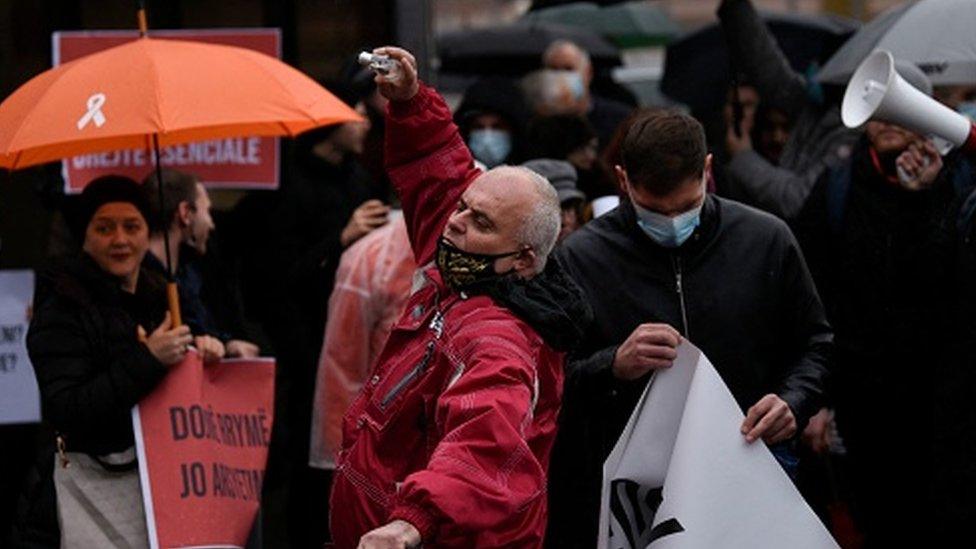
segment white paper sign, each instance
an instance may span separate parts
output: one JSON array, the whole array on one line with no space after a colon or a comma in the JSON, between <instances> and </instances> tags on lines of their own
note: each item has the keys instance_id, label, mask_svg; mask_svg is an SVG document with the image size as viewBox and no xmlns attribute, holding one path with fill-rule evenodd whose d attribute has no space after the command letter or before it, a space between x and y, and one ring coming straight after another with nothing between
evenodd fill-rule
<instances>
[{"instance_id":1,"label":"white paper sign","mask_svg":"<svg viewBox=\"0 0 976 549\"><path fill-rule=\"evenodd\" d=\"M31 423L40 421L40 403L38 387L33 369L30 363L26 348L26 336L29 324L28 309L31 303L34 289L34 276L32 271L0 271L0 424Z\"/></svg>"},{"instance_id":2,"label":"white paper sign","mask_svg":"<svg viewBox=\"0 0 976 549\"><path fill-rule=\"evenodd\" d=\"M837 548L837 544L762 442L747 445L739 429L744 417L733 397L707 358L687 341L679 347L677 359L670 369L657 373L648 386L605 464L598 544L599 549L675 548L688 549L771 549L775 548L808 549Z\"/></svg>"}]
</instances>

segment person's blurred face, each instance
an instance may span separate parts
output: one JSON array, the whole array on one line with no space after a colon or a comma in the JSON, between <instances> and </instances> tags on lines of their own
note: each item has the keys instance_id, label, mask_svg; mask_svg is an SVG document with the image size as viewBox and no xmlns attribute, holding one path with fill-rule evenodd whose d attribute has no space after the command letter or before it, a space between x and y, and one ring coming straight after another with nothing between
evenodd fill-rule
<instances>
[{"instance_id":1,"label":"person's blurred face","mask_svg":"<svg viewBox=\"0 0 976 549\"><path fill-rule=\"evenodd\" d=\"M359 102L354 109L363 117L363 121L349 122L341 125L330 137L336 149L344 153L362 154L364 147L365 139L371 127L364 102Z\"/></svg>"},{"instance_id":2,"label":"person's blurred face","mask_svg":"<svg viewBox=\"0 0 976 549\"><path fill-rule=\"evenodd\" d=\"M207 191L202 184L197 183L197 195L195 200L188 211L184 242L193 248L202 255L206 253L208 239L215 226L211 213L211 201Z\"/></svg>"},{"instance_id":3,"label":"person's blurred face","mask_svg":"<svg viewBox=\"0 0 976 549\"><path fill-rule=\"evenodd\" d=\"M760 98L758 92L754 87L747 85L741 85L737 87L739 101L742 107L742 120L744 128L748 128L753 127L756 110L759 104ZM727 109L731 109L734 98L731 88L728 93L727 102Z\"/></svg>"},{"instance_id":4,"label":"person's blurred face","mask_svg":"<svg viewBox=\"0 0 976 549\"><path fill-rule=\"evenodd\" d=\"M86 228L83 250L91 257L102 270L120 279L133 283L137 277L140 266L149 245L149 230L145 219L135 206L127 202L111 202L103 205L97 210Z\"/></svg>"},{"instance_id":5,"label":"person's blurred face","mask_svg":"<svg viewBox=\"0 0 976 549\"><path fill-rule=\"evenodd\" d=\"M672 218L697 207L703 203L706 192L706 175L711 172L712 155L706 155L705 165L702 171L690 177L667 194L661 195L654 194L640 186L632 184L623 168L619 166L615 168L618 179L623 187L628 191L633 201L644 208Z\"/></svg>"},{"instance_id":6,"label":"person's blurred face","mask_svg":"<svg viewBox=\"0 0 976 549\"><path fill-rule=\"evenodd\" d=\"M751 86L738 86L739 105L742 107L742 122L739 127L745 132L751 132L756 123L756 110L759 106L759 92ZM726 127L731 128L735 121L733 105L734 107L735 95L730 88L726 96L725 108L723 114L725 119Z\"/></svg>"},{"instance_id":7,"label":"person's blurred face","mask_svg":"<svg viewBox=\"0 0 976 549\"><path fill-rule=\"evenodd\" d=\"M587 171L591 170L598 157L599 146L597 138L593 138L584 145L576 149L567 156L566 160L579 170L583 171Z\"/></svg>"},{"instance_id":8,"label":"person's blurred face","mask_svg":"<svg viewBox=\"0 0 976 549\"><path fill-rule=\"evenodd\" d=\"M545 68L556 70L574 71L578 73L583 80L584 88L589 88L592 78L592 71L581 52L575 48L569 45L565 45L553 51L545 60Z\"/></svg>"},{"instance_id":9,"label":"person's blurred face","mask_svg":"<svg viewBox=\"0 0 976 549\"><path fill-rule=\"evenodd\" d=\"M563 204L561 210L561 226L557 242L561 242L573 232L582 226L582 221L577 202L569 202Z\"/></svg>"},{"instance_id":10,"label":"person's blurred face","mask_svg":"<svg viewBox=\"0 0 976 549\"><path fill-rule=\"evenodd\" d=\"M783 112L777 109L769 109L766 114L765 120L762 121L759 134L759 147L764 156L773 162L778 163L784 149L789 138L792 127L790 118Z\"/></svg>"},{"instance_id":11,"label":"person's blurred face","mask_svg":"<svg viewBox=\"0 0 976 549\"><path fill-rule=\"evenodd\" d=\"M918 138L916 134L906 129L896 125L885 122L871 120L866 125L865 132L872 147L880 154L893 153L902 151Z\"/></svg>"},{"instance_id":12,"label":"person's blurred face","mask_svg":"<svg viewBox=\"0 0 976 549\"><path fill-rule=\"evenodd\" d=\"M971 102L976 101L976 86L966 85L955 85L953 86L943 86L935 87L933 91L934 98L954 110L958 109L959 105L965 102Z\"/></svg>"},{"instance_id":13,"label":"person's blurred face","mask_svg":"<svg viewBox=\"0 0 976 549\"><path fill-rule=\"evenodd\" d=\"M475 179L463 194L455 210L450 216L442 235L450 243L464 252L482 254L499 254L511 252L519 249L517 233L539 199L531 181L524 176L513 172L514 168L498 168L484 173ZM517 256L510 256L496 260L495 268L497 272L504 272L510 269Z\"/></svg>"},{"instance_id":14,"label":"person's blurred face","mask_svg":"<svg viewBox=\"0 0 976 549\"><path fill-rule=\"evenodd\" d=\"M471 122L470 127L471 130L486 129L494 129L504 131L510 131L511 127L509 123L499 115L492 113L483 113L474 117Z\"/></svg>"}]
</instances>

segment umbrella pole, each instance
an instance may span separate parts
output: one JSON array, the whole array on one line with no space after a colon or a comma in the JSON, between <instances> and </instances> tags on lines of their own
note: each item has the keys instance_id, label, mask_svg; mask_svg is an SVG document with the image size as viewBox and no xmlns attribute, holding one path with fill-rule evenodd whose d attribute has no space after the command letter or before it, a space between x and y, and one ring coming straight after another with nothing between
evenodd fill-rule
<instances>
[{"instance_id":1,"label":"umbrella pole","mask_svg":"<svg viewBox=\"0 0 976 549\"><path fill-rule=\"evenodd\" d=\"M137 19L140 35L140 37L147 37L148 27L144 0L137 0Z\"/></svg>"},{"instance_id":2,"label":"umbrella pole","mask_svg":"<svg viewBox=\"0 0 976 549\"><path fill-rule=\"evenodd\" d=\"M155 157L155 166L159 205L160 226L164 236L166 285L167 300L173 328L182 325L178 288L174 278L170 248L168 220L163 218L165 210L164 203L164 187L162 174L160 149L159 145L158 134L152 134Z\"/></svg>"}]
</instances>

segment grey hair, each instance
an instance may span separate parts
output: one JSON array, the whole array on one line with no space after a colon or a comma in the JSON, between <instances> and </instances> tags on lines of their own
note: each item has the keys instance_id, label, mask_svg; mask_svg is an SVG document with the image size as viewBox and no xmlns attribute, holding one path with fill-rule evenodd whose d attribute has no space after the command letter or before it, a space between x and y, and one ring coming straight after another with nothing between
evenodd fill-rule
<instances>
[{"instance_id":1,"label":"grey hair","mask_svg":"<svg viewBox=\"0 0 976 549\"><path fill-rule=\"evenodd\" d=\"M571 41L563 39L557 39L549 44L542 56L543 64L547 64L548 61L559 49L567 47L571 48L580 55L583 61L584 67L588 67L592 65L591 59L589 53L575 43Z\"/></svg>"},{"instance_id":2,"label":"grey hair","mask_svg":"<svg viewBox=\"0 0 976 549\"><path fill-rule=\"evenodd\" d=\"M535 202L530 213L523 221L517 233L516 237L520 244L531 247L537 258L534 271L538 273L542 272L557 241L561 226L561 208L556 190L546 178L528 168L504 165L495 168L491 171L508 172L513 175L517 174L531 182L538 198Z\"/></svg>"}]
</instances>

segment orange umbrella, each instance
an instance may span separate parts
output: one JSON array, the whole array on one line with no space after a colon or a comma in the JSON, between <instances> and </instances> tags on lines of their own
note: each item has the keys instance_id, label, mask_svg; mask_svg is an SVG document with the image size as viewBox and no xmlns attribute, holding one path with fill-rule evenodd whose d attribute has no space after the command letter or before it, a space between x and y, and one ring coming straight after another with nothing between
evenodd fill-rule
<instances>
[{"instance_id":1,"label":"orange umbrella","mask_svg":"<svg viewBox=\"0 0 976 549\"><path fill-rule=\"evenodd\" d=\"M163 40L144 37L50 69L26 83L0 104L0 168L17 169L80 154L123 149L152 148L151 135L158 135L159 146L248 135L293 135L318 126L361 119L357 113L305 75L277 59L255 51L237 47L176 40Z\"/></svg>"},{"instance_id":2,"label":"orange umbrella","mask_svg":"<svg viewBox=\"0 0 976 549\"><path fill-rule=\"evenodd\" d=\"M307 76L275 58L250 50L236 47L177 40L158 40L147 37L145 11L140 7L138 15L141 36L134 41L90 55L48 70L32 79L0 103L0 168L18 169L80 154L125 149L155 150L157 177L162 181L158 159L160 146L196 141L242 136L294 135L314 127L357 120L362 117ZM167 234L164 230L170 311L175 325L180 324L177 288L173 281Z\"/></svg>"}]
</instances>

